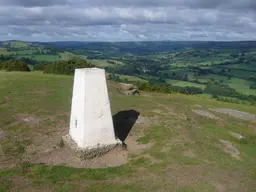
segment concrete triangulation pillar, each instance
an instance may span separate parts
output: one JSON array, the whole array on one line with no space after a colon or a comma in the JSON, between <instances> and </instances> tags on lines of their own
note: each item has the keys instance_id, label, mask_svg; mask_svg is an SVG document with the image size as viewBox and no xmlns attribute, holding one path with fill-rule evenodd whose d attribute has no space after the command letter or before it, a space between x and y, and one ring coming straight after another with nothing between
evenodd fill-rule
<instances>
[{"instance_id":1,"label":"concrete triangulation pillar","mask_svg":"<svg viewBox=\"0 0 256 192\"><path fill-rule=\"evenodd\" d=\"M82 151L86 154L92 150L96 154L98 149L101 153L107 150L107 151L113 147L120 144L120 141L116 139L115 134L111 112L110 103L108 94L108 90L106 81L105 70L97 68L85 68L81 69L76 69L74 77L73 92L71 109L70 126L69 135L65 136L64 140L70 142L73 149L75 145L76 150Z\"/></svg>"}]
</instances>

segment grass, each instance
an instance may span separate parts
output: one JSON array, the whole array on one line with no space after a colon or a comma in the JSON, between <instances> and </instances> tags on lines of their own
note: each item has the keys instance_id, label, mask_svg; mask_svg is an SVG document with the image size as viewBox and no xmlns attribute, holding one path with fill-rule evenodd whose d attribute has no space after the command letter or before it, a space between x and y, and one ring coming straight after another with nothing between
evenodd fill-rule
<instances>
[{"instance_id":1,"label":"grass","mask_svg":"<svg viewBox=\"0 0 256 192\"><path fill-rule=\"evenodd\" d=\"M134 109L140 112L142 117L148 117L152 123L144 125L136 124L131 132L142 135L138 138L138 143L153 143L152 147L139 154L131 154L131 161L126 164L116 167L101 169L75 168L64 166L50 166L32 163L24 162L24 157L27 147L37 143L40 138L36 135L47 136L54 135L58 129L64 130L68 127L73 81L73 76L47 75L37 72L26 73L12 72L0 72L0 103L7 95L9 99L7 103L0 105L0 131L8 131L8 136L1 143L1 150L4 155L0 155L1 166L14 162L15 167L5 167L0 170L0 191L32 191L36 190L55 191L68 191L72 190L79 191L218 191L217 186L222 186L229 191L253 191L255 187L256 155L255 141L256 131L254 122L238 120L224 115L214 114L220 116L224 123L202 117L192 112L193 107L190 105L198 104L202 106L202 110L208 110L208 108L231 108L256 114L256 108L252 106L219 102L212 99L178 94L167 95L156 93L145 93L149 96L143 96L145 92L139 97L124 96L118 93L115 83L108 82L109 93L111 101L111 109L113 114L126 109ZM236 160L217 146L220 139L228 140L241 151L241 160ZM16 123L18 114L29 114L40 120L39 127L24 123ZM230 136L230 131L236 132L245 135L248 140L241 142ZM43 145L47 142L43 140L36 145ZM59 146L63 144L58 141ZM160 111L158 114L154 110ZM188 155L183 155L188 151Z\"/></svg>"},{"instance_id":2,"label":"grass","mask_svg":"<svg viewBox=\"0 0 256 192\"><path fill-rule=\"evenodd\" d=\"M29 49L27 50L21 50L13 52L8 52L11 54L26 55L31 55L39 50L35 49Z\"/></svg>"},{"instance_id":3,"label":"grass","mask_svg":"<svg viewBox=\"0 0 256 192\"><path fill-rule=\"evenodd\" d=\"M226 81L225 84L229 85L232 89L233 88L239 92L240 92L246 95L256 95L256 90L250 89L250 84L251 86L252 82L245 80L237 78L231 78L231 79Z\"/></svg>"},{"instance_id":4,"label":"grass","mask_svg":"<svg viewBox=\"0 0 256 192\"><path fill-rule=\"evenodd\" d=\"M235 64L233 65L228 65L224 67L228 68L235 69L250 70L255 71L255 66L252 64L248 65L244 64Z\"/></svg>"},{"instance_id":5,"label":"grass","mask_svg":"<svg viewBox=\"0 0 256 192\"><path fill-rule=\"evenodd\" d=\"M38 61L56 61L60 60L61 56L57 55L19 55L19 57L23 57L37 60Z\"/></svg>"},{"instance_id":6,"label":"grass","mask_svg":"<svg viewBox=\"0 0 256 192\"><path fill-rule=\"evenodd\" d=\"M118 76L123 80L127 79L129 81L134 82L138 81L143 82L147 82L147 81L138 77L126 75L116 75Z\"/></svg>"},{"instance_id":7,"label":"grass","mask_svg":"<svg viewBox=\"0 0 256 192\"><path fill-rule=\"evenodd\" d=\"M210 94L199 94L196 96L203 98L212 98L212 95Z\"/></svg>"},{"instance_id":8,"label":"grass","mask_svg":"<svg viewBox=\"0 0 256 192\"><path fill-rule=\"evenodd\" d=\"M256 90L250 89L250 85L254 83L253 82L243 79L238 78L234 78L228 79L228 77L219 75L211 74L210 75L198 76L197 78L199 82L205 82L213 80L216 81L221 81L225 84L236 90L236 91L246 95L256 95ZM175 80L168 80L167 82L175 86L185 87L186 86L191 86L198 87L204 89L206 85L183 81ZM193 78L189 78L191 79L195 79L194 76ZM192 76L191 73L190 76Z\"/></svg>"},{"instance_id":9,"label":"grass","mask_svg":"<svg viewBox=\"0 0 256 192\"><path fill-rule=\"evenodd\" d=\"M4 55L8 54L8 50L7 52L6 48L0 47L0 56L1 54Z\"/></svg>"},{"instance_id":10,"label":"grass","mask_svg":"<svg viewBox=\"0 0 256 192\"><path fill-rule=\"evenodd\" d=\"M73 58L74 56L74 54L67 52L63 52L65 53L60 53L61 59L64 60L69 60Z\"/></svg>"},{"instance_id":11,"label":"grass","mask_svg":"<svg viewBox=\"0 0 256 192\"><path fill-rule=\"evenodd\" d=\"M21 41L5 41L4 43L5 45L9 44L11 47L16 48L24 48L29 46L29 44L25 42Z\"/></svg>"},{"instance_id":12,"label":"grass","mask_svg":"<svg viewBox=\"0 0 256 192\"><path fill-rule=\"evenodd\" d=\"M185 81L173 80L168 80L167 83L174 85L172 86L177 86L182 87L191 86L200 88L204 89L205 87L205 85L194 83Z\"/></svg>"},{"instance_id":13,"label":"grass","mask_svg":"<svg viewBox=\"0 0 256 192\"><path fill-rule=\"evenodd\" d=\"M254 71L250 71L238 70L232 69L230 73L229 74L229 75L242 78L246 78L252 76L250 77L254 77L256 74L256 72Z\"/></svg>"},{"instance_id":14,"label":"grass","mask_svg":"<svg viewBox=\"0 0 256 192\"><path fill-rule=\"evenodd\" d=\"M209 80L214 79L216 81L220 81L221 80L225 81L229 78L228 77L214 74L208 74L210 75L199 76L198 79L199 81L204 80L211 81Z\"/></svg>"},{"instance_id":15,"label":"grass","mask_svg":"<svg viewBox=\"0 0 256 192\"><path fill-rule=\"evenodd\" d=\"M59 55L60 55L62 60L69 60L75 58L83 59L87 59L87 56L81 55L76 55L72 53L68 52L63 52L65 53L59 53Z\"/></svg>"},{"instance_id":16,"label":"grass","mask_svg":"<svg viewBox=\"0 0 256 192\"><path fill-rule=\"evenodd\" d=\"M122 62L117 61L113 60L110 60L116 62L116 64L113 64L108 63L107 60L100 60L94 59L92 60L88 60L88 62L96 66L97 67L102 67L115 66L117 64L120 65L122 65Z\"/></svg>"}]
</instances>

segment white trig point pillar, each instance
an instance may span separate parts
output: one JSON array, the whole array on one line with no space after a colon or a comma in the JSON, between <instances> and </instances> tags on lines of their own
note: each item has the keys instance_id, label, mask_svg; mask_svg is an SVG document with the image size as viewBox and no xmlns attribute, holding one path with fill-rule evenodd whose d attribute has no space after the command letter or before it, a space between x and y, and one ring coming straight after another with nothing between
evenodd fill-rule
<instances>
[{"instance_id":1,"label":"white trig point pillar","mask_svg":"<svg viewBox=\"0 0 256 192\"><path fill-rule=\"evenodd\" d=\"M105 149L99 153L101 153L120 143L115 137L115 135L112 118L107 86L106 81L105 70L97 68L85 68L81 69L76 69L74 77L73 92L71 110L70 125L69 136L80 150L84 150L86 154L91 150L93 150L95 154L95 149Z\"/></svg>"}]
</instances>

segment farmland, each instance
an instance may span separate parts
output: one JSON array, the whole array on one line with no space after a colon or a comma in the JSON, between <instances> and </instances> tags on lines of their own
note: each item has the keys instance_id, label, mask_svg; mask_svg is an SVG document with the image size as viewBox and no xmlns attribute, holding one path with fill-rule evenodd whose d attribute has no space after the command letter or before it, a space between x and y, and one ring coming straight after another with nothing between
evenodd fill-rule
<instances>
[{"instance_id":1,"label":"farmland","mask_svg":"<svg viewBox=\"0 0 256 192\"><path fill-rule=\"evenodd\" d=\"M209 84L218 84L219 87L227 86L233 94L222 95L226 98L235 97L239 99L235 101L247 100L246 96L256 96L256 89L254 88L256 83L256 42L159 42L131 42L101 43L65 42L54 42L42 43L38 42L30 43L10 41L12 42L4 42L0 43L0 55L12 55L17 58L28 58L34 62L28 64L32 65L38 62L52 62L62 60L79 59L86 60L91 64L97 67L104 68L108 74L116 75L124 78L115 78L119 81L138 82L149 82L150 84L180 87L193 87L201 89L204 95L209 93L203 92ZM249 103L253 103L253 97L251 97ZM217 95L211 92L210 96ZM245 103L245 101L240 102Z\"/></svg>"}]
</instances>

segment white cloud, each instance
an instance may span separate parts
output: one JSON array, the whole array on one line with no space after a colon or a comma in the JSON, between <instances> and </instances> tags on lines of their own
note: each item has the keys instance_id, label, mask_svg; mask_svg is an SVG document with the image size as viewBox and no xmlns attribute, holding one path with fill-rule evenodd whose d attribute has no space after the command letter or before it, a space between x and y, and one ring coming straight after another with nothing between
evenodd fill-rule
<instances>
[{"instance_id":1,"label":"white cloud","mask_svg":"<svg viewBox=\"0 0 256 192\"><path fill-rule=\"evenodd\" d=\"M139 40L243 40L255 40L256 26L256 14L253 10L256 6L255 0L229 0L225 1L217 0L124 0L90 0L86 1L78 0L46 0L42 1L36 0L2 0L0 3L0 40L13 39L18 38L23 40L40 41L64 40L99 41L116 41Z\"/></svg>"}]
</instances>

